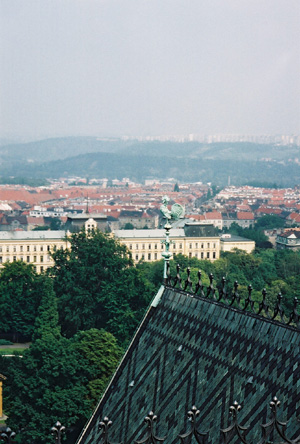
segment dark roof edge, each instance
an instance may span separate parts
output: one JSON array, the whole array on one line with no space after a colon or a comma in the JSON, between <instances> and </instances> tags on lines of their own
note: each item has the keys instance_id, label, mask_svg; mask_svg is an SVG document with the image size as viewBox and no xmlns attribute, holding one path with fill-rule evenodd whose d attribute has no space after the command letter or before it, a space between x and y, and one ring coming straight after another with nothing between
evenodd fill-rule
<instances>
[{"instance_id":1,"label":"dark roof edge","mask_svg":"<svg viewBox=\"0 0 300 444\"><path fill-rule=\"evenodd\" d=\"M214 277L212 273L208 274L210 283L206 288L201 281L202 271L198 269L198 275L197 282L193 283L190 276L191 272L191 268L187 266L187 280L182 280L180 272L181 266L178 264L176 268L177 272L175 277L171 277L169 263L167 263L167 277L165 280L166 287L196 297L215 302L222 302L225 307L237 309L244 313L256 315L260 319L265 319L276 322L277 324L287 326L299 331L300 329L300 316L297 307L300 302L296 296L294 299L294 305L291 313L288 316L284 311L281 305L282 296L281 292L277 294L277 303L271 308L266 302L266 297L267 293L266 289L262 289L262 298L260 302L254 301L251 296L253 289L252 284L248 285L248 295L245 299L240 296L238 292L239 282L235 281L233 290L227 291L225 277L223 277L220 286L214 286ZM273 314L268 311L273 309ZM274 319L280 317L280 321ZM295 327L289 324L297 325ZM264 312L265 316L262 315Z\"/></svg>"},{"instance_id":2,"label":"dark roof edge","mask_svg":"<svg viewBox=\"0 0 300 444\"><path fill-rule=\"evenodd\" d=\"M223 307L232 312L236 312L249 317L254 318L261 321L265 321L268 323L288 329L300 333L300 329L295 326L287 324L286 322L269 318L265 316L237 307L228 304L220 301L188 292L182 289L176 288L170 285L166 285L165 288L169 290L174 291L183 295L191 297L206 302L219 306Z\"/></svg>"}]
</instances>

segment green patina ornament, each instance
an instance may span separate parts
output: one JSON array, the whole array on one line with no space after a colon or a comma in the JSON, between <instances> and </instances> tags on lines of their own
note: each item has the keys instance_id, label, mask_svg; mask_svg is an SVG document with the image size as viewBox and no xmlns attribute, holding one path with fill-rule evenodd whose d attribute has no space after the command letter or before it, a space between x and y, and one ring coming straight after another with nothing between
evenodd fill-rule
<instances>
[{"instance_id":1,"label":"green patina ornament","mask_svg":"<svg viewBox=\"0 0 300 444\"><path fill-rule=\"evenodd\" d=\"M174 203L169 211L168 207L169 197L165 195L162 199L163 203L160 208L161 212L166 219L166 223L164 226L166 239L161 242L165 245L165 251L161 254L164 259L164 279L165 285L167 282L167 269L169 261L173 254L169 250L171 241L169 237L170 233L169 232L172 227L171 222L179 219L184 217L185 210L180 204Z\"/></svg>"},{"instance_id":2,"label":"green patina ornament","mask_svg":"<svg viewBox=\"0 0 300 444\"><path fill-rule=\"evenodd\" d=\"M174 220L174 221L184 217L185 210L184 209L180 204L176 203L175 202L172 206L170 211L167 206L169 201L170 200L168 196L163 196L162 200L163 204L161 205L160 210L164 217L168 220Z\"/></svg>"}]
</instances>

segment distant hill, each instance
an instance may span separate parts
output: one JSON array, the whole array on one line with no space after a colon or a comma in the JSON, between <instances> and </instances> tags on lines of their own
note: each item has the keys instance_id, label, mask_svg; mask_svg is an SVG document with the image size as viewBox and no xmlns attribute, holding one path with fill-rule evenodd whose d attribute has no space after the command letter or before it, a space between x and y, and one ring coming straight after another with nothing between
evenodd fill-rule
<instances>
[{"instance_id":1,"label":"distant hill","mask_svg":"<svg viewBox=\"0 0 300 444\"><path fill-rule=\"evenodd\" d=\"M25 143L0 144L0 159L4 161L11 161L17 158L32 162L42 162L63 159L86 153L104 152L109 153L124 153L134 155L160 156L171 157L185 157L198 158L200 155L203 159L222 160L227 160L239 158L241 160L260 160L264 159L283 160L300 156L300 147L296 146L283 146L255 144L248 142L227 143L227 142L207 144L196 142L186 142L182 143L153 141L149 142L141 142L134 140L126 141L119 139L102 139L94 137L66 137L62 138L54 138Z\"/></svg>"},{"instance_id":2,"label":"distant hill","mask_svg":"<svg viewBox=\"0 0 300 444\"><path fill-rule=\"evenodd\" d=\"M198 181L207 182L212 182L219 185L226 185L229 175L232 184L243 184L256 181L274 183L280 186L293 186L300 183L300 166L294 163L283 164L276 162L246 161L234 160L216 160L197 158L162 157L113 153L89 153L61 160L37 164L25 163L20 162L17 167L18 175L26 177L55 178L72 176L91 177L106 177L110 179L128 177L136 181L141 182L148 178L155 178L164 179L170 177L182 182Z\"/></svg>"},{"instance_id":3,"label":"distant hill","mask_svg":"<svg viewBox=\"0 0 300 444\"><path fill-rule=\"evenodd\" d=\"M300 167L295 160L300 158L300 148L295 146L282 147L248 143L225 143L203 144L195 142L180 143L166 142L146 142L115 140L102 140L92 137L65 138L51 139L23 144L14 144L0 147L0 160L1 176L11 176L43 178L56 178L64 176L74 176L118 178L128 177L137 181L142 181L148 178L156 178L161 179L172 177L179 181L185 182L192 181L212 182L221 185L226 185L229 175L232 184L242 184L256 181L274 183L284 186L293 186L300 183Z\"/></svg>"},{"instance_id":4,"label":"distant hill","mask_svg":"<svg viewBox=\"0 0 300 444\"><path fill-rule=\"evenodd\" d=\"M118 139L108 140L102 140L95 137L65 137L63 138L54 138L25 143L14 143L0 146L0 159L4 161L11 161L16 158L32 162L41 162L67 158L71 156L75 156L83 153L92 152L113 152L122 150L122 148L126 147L126 143Z\"/></svg>"},{"instance_id":5,"label":"distant hill","mask_svg":"<svg viewBox=\"0 0 300 444\"><path fill-rule=\"evenodd\" d=\"M290 159L300 158L300 147L295 145L289 146L280 146L268 144L258 144L247 142L236 142L234 143L224 142L208 144L196 142L186 142L182 143L166 142L134 142L126 149L129 154L168 156L198 158L216 160L225 160L236 159L250 161L258 161L267 159L271 160L284 161Z\"/></svg>"}]
</instances>

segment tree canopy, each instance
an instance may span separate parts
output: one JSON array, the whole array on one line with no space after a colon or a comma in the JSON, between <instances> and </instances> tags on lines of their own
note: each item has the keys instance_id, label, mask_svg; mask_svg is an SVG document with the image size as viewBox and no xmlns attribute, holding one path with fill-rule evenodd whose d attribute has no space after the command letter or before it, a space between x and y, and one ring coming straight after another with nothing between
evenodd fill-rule
<instances>
[{"instance_id":1,"label":"tree canopy","mask_svg":"<svg viewBox=\"0 0 300 444\"><path fill-rule=\"evenodd\" d=\"M255 241L256 247L259 248L273 248L273 246L270 241L269 243L268 237L264 234L263 230L267 228L266 226L264 229L262 227L254 228L243 228L239 226L236 222L233 222L228 230L229 233L247 238Z\"/></svg>"},{"instance_id":2,"label":"tree canopy","mask_svg":"<svg viewBox=\"0 0 300 444\"><path fill-rule=\"evenodd\" d=\"M49 429L54 425L58 418L65 426L69 427L86 418L90 410L86 386L87 380L86 376L82 371L82 365L79 355L69 340L61 336L59 326L56 299L50 283L44 289L44 291L35 325L34 339L30 348L24 351L22 359L14 358L10 364L9 371L8 386L9 392L6 407L6 411L8 415L8 425L15 430L22 429L22 442L49 443Z\"/></svg>"},{"instance_id":3,"label":"tree canopy","mask_svg":"<svg viewBox=\"0 0 300 444\"><path fill-rule=\"evenodd\" d=\"M126 230L130 230L134 229L134 225L132 223L128 222L124 225L124 228L122 228Z\"/></svg>"},{"instance_id":4,"label":"tree canopy","mask_svg":"<svg viewBox=\"0 0 300 444\"><path fill-rule=\"evenodd\" d=\"M67 427L73 429L74 438L78 433L105 389L121 357L121 350L113 335L103 330L93 329L79 332L73 339L62 337L58 321L57 300L53 291L51 279L45 285L34 328L33 341L30 347L24 351L22 358L0 359L0 370L7 374L5 404L5 411L8 416L8 425L15 431L22 429L22 444L29 441L38 444L44 444L49 443L49 431L58 419Z\"/></svg>"},{"instance_id":5,"label":"tree canopy","mask_svg":"<svg viewBox=\"0 0 300 444\"><path fill-rule=\"evenodd\" d=\"M93 407L98 402L117 366L121 357L121 350L117 343L116 338L111 334L102 329L100 330L94 328L89 330L77 333L73 339L73 343L74 349L80 354L85 373L88 375L89 381L87 385L88 391L88 398L92 401Z\"/></svg>"},{"instance_id":6,"label":"tree canopy","mask_svg":"<svg viewBox=\"0 0 300 444\"><path fill-rule=\"evenodd\" d=\"M126 247L110 235L97 230L87 233L83 230L70 236L69 241L71 247L67 250L58 250L53 255L55 264L50 273L54 280L54 289L58 299L59 314L62 330L67 336L71 336L80 330L95 328L99 329L103 328L115 335L121 343L128 341L138 324L151 297L148 290L147 282L134 266L131 256Z\"/></svg>"},{"instance_id":7,"label":"tree canopy","mask_svg":"<svg viewBox=\"0 0 300 444\"><path fill-rule=\"evenodd\" d=\"M285 226L285 220L279 216L277 215L267 215L260 217L256 222L256 229L260 228L265 230L268 229L281 228Z\"/></svg>"},{"instance_id":8,"label":"tree canopy","mask_svg":"<svg viewBox=\"0 0 300 444\"><path fill-rule=\"evenodd\" d=\"M20 261L9 263L5 263L0 275L0 300L1 308L0 331L13 334L14 340L18 340L19 337L29 340L33 334L34 324L41 296L46 280L45 275L38 275L34 270L33 266Z\"/></svg>"}]
</instances>

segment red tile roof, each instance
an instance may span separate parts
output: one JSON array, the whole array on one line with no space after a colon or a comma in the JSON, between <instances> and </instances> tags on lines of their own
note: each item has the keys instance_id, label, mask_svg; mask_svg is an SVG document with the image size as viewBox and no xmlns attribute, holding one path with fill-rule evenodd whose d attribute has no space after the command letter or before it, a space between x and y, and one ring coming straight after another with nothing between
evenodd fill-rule
<instances>
[{"instance_id":1,"label":"red tile roof","mask_svg":"<svg viewBox=\"0 0 300 444\"><path fill-rule=\"evenodd\" d=\"M205 216L204 215L196 214L189 214L191 215L186 215L187 218L189 218L200 221L205 220Z\"/></svg>"},{"instance_id":2,"label":"red tile roof","mask_svg":"<svg viewBox=\"0 0 300 444\"><path fill-rule=\"evenodd\" d=\"M300 223L300 214L296 212L291 213L288 217L288 219L294 221L298 223L299 221Z\"/></svg>"},{"instance_id":3,"label":"red tile roof","mask_svg":"<svg viewBox=\"0 0 300 444\"><path fill-rule=\"evenodd\" d=\"M43 225L45 224L44 217L39 217L27 216L27 220L28 224L35 225Z\"/></svg>"},{"instance_id":4,"label":"red tile roof","mask_svg":"<svg viewBox=\"0 0 300 444\"><path fill-rule=\"evenodd\" d=\"M254 220L254 214L251 212L237 212L237 219L240 220Z\"/></svg>"},{"instance_id":5,"label":"red tile roof","mask_svg":"<svg viewBox=\"0 0 300 444\"><path fill-rule=\"evenodd\" d=\"M271 208L263 207L261 207L256 210L256 213L271 214L276 214L278 215L282 213L282 211L281 209Z\"/></svg>"},{"instance_id":6,"label":"red tile roof","mask_svg":"<svg viewBox=\"0 0 300 444\"><path fill-rule=\"evenodd\" d=\"M220 212L214 211L213 212L209 212L205 213L205 216L206 220L213 220L217 219L218 220L222 220L222 214Z\"/></svg>"},{"instance_id":7,"label":"red tile roof","mask_svg":"<svg viewBox=\"0 0 300 444\"><path fill-rule=\"evenodd\" d=\"M245 204L240 204L242 205L237 205L237 209L240 211L251 211L251 210L250 206Z\"/></svg>"}]
</instances>

